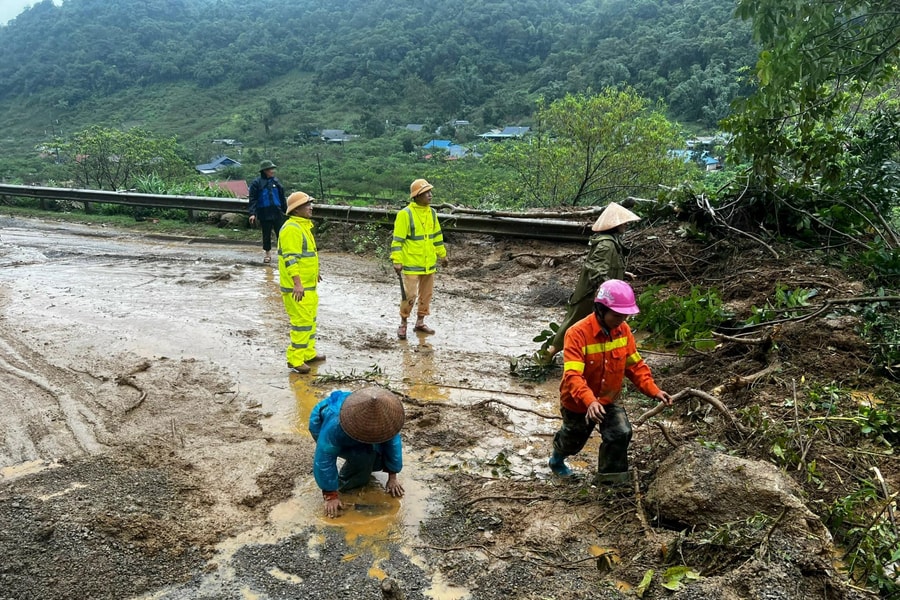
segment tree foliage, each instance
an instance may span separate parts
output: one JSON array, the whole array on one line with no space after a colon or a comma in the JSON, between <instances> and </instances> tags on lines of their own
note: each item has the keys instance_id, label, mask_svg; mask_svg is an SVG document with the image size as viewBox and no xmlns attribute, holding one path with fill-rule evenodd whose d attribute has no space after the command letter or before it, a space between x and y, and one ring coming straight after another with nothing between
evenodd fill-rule
<instances>
[{"instance_id":1,"label":"tree foliage","mask_svg":"<svg viewBox=\"0 0 900 600\"><path fill-rule=\"evenodd\" d=\"M895 0L840 0L825 2L810 0L739 0L737 13L741 18L752 21L753 34L761 49L756 67L757 92L736 104L737 112L727 123L737 135L733 149L736 153L751 157L755 175L766 186L777 177L809 181L818 177L834 182L841 177L841 157L864 101L896 81L900 56L900 10Z\"/></svg>"},{"instance_id":2,"label":"tree foliage","mask_svg":"<svg viewBox=\"0 0 900 600\"><path fill-rule=\"evenodd\" d=\"M888 264L900 254L900 239L891 218L900 191L900 147L897 85L900 61L900 9L894 0L839 0L819 3L811 0L739 0L737 15L752 22L753 34L761 49L755 71L757 92L734 103L735 113L723 122L735 135L730 148L733 160L749 159L749 180L741 183L741 204L750 218L778 232L816 242L837 237L856 247L870 250L873 243L885 250Z\"/></svg>"},{"instance_id":3,"label":"tree foliage","mask_svg":"<svg viewBox=\"0 0 900 600\"><path fill-rule=\"evenodd\" d=\"M668 151L681 145L677 126L666 118L660 106L651 106L632 89L619 90L608 88L597 94L570 94L549 104L539 102L537 116L538 128L534 136L524 141L505 142L489 153L489 162L510 168L518 175L507 184L513 188L506 193L522 198L527 205L559 205L602 204L612 200L620 200L629 195L647 194L654 195L659 184L674 184L685 172L684 163L669 156Z\"/></svg>"},{"instance_id":4,"label":"tree foliage","mask_svg":"<svg viewBox=\"0 0 900 600\"><path fill-rule=\"evenodd\" d=\"M286 74L304 74L313 77L316 105L339 102L357 109L409 106L408 122L422 122L437 113L444 120L483 111L485 125L501 125L527 115L538 95L554 99L591 88L628 84L648 98L666 98L679 118L714 126L728 102L743 90L737 72L752 63L754 51L748 26L732 19L730 5L708 0L658 1L545 2L538 0L356 0L324 3L314 0L69 0L58 5L51 0L42 0L0 30L0 99L30 97L46 105L70 108L118 91L183 81L206 87L225 85L238 90L267 89Z\"/></svg>"},{"instance_id":5,"label":"tree foliage","mask_svg":"<svg viewBox=\"0 0 900 600\"><path fill-rule=\"evenodd\" d=\"M153 174L163 179L179 179L189 172L188 166L179 155L175 138L155 138L147 131L137 128L125 131L94 126L72 135L71 141L59 144L65 154L74 179L79 186L90 189L118 190L132 188L136 179Z\"/></svg>"}]
</instances>

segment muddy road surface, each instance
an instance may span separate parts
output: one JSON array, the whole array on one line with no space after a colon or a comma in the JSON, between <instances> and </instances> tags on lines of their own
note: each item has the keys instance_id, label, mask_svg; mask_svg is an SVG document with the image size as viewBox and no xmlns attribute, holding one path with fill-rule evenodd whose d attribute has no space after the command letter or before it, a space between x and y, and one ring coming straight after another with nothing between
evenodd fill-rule
<instances>
[{"instance_id":1,"label":"muddy road surface","mask_svg":"<svg viewBox=\"0 0 900 600\"><path fill-rule=\"evenodd\" d=\"M318 599L494 600L703 599L860 600L874 596L850 582L822 519L832 501L854 495L856 473L882 472L886 491L900 487L900 468L882 440L845 426L838 435L808 427L802 452L811 459L818 482L772 464L772 440L805 417L817 422L832 408L784 401L838 382L864 397L894 398L886 381L872 370L853 314L785 322L767 334L778 338L765 352L734 339L706 352L641 351L663 389L719 394L719 405L688 396L635 430L628 454L633 480L622 485L593 485L598 436L568 462L580 476L563 480L550 476L547 460L558 421L558 366L542 375L524 359L510 375L510 360L538 349L532 338L564 312L561 306L580 269L586 246L447 235L452 264L438 273L431 325L438 333L397 340L399 283L385 259L342 252L374 241L334 222L318 235L324 281L319 285L318 349L329 357L306 376L288 372L284 355L289 333L274 273L257 246L115 231L109 228L0 217L0 600L231 600ZM739 240L693 241L664 225L632 233L630 263L639 292L659 284L666 294L690 295L692 285L716 285L734 315L765 304L776 289L816 288L824 299L866 295L864 284L785 246L778 261L765 249ZM327 520L311 469L314 446L306 426L313 405L334 389L356 389L375 383L401 393L406 411L402 500L385 495L383 473L364 489L342 496L348 508L340 518ZM627 386L619 400L635 422L655 404Z\"/></svg>"},{"instance_id":2,"label":"muddy road surface","mask_svg":"<svg viewBox=\"0 0 900 600\"><path fill-rule=\"evenodd\" d=\"M255 246L144 236L99 227L3 218L0 226L0 410L3 440L0 446L1 598L29 599L322 598L376 598L383 579L396 579L407 598L455 599L509 597L506 591L468 588L448 583L436 545L442 521L437 519L429 544L420 535L440 514L447 493L441 474L462 468L490 475L492 468L546 479L546 458L555 422L521 411L509 411L501 429L472 417L474 405L492 400L555 414L557 381L534 385L508 376L508 357L535 350L534 334L561 311L538 306L524 291L530 283L496 274L478 283L467 277L464 259L438 275L431 324L437 334L396 340L398 283L384 261L323 250L318 349L329 358L306 377L288 373L283 355L289 332L274 273ZM387 497L377 482L345 499L353 507L339 519L326 519L311 472L313 445L305 426L311 407L331 389L355 389L374 381L408 395L402 501ZM469 252L492 253L490 242L476 242Z\"/></svg>"}]
</instances>

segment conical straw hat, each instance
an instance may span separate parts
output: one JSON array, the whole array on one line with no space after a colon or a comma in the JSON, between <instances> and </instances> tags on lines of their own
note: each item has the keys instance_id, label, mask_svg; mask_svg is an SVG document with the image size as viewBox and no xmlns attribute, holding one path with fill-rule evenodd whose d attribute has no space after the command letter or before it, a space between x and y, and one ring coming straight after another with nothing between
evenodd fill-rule
<instances>
[{"instance_id":1,"label":"conical straw hat","mask_svg":"<svg viewBox=\"0 0 900 600\"><path fill-rule=\"evenodd\" d=\"M612 229L620 225L631 222L640 220L640 217L615 202L610 202L592 226L592 230L596 232L605 231Z\"/></svg>"},{"instance_id":2,"label":"conical straw hat","mask_svg":"<svg viewBox=\"0 0 900 600\"><path fill-rule=\"evenodd\" d=\"M398 396L387 390L377 387L370 387L353 392L345 399L340 412L339 419L342 429L352 438L360 442L375 444L386 442L395 436L401 429L404 423L405 415L402 403Z\"/></svg>"}]
</instances>

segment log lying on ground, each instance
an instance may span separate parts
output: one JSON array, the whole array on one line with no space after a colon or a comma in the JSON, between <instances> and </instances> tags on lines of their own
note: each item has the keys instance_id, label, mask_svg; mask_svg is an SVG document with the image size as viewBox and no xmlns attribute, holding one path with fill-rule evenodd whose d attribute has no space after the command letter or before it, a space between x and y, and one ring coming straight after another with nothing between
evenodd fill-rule
<instances>
[{"instance_id":1,"label":"log lying on ground","mask_svg":"<svg viewBox=\"0 0 900 600\"><path fill-rule=\"evenodd\" d=\"M747 430L732 414L725 406L722 402L710 394L702 391L691 388L687 388L671 396L674 403L686 397L696 397L714 407L725 416L726 416L739 432L746 434ZM654 416L663 411L668 406L664 403L660 402L657 406L645 412L633 422L633 427L638 427Z\"/></svg>"}]
</instances>

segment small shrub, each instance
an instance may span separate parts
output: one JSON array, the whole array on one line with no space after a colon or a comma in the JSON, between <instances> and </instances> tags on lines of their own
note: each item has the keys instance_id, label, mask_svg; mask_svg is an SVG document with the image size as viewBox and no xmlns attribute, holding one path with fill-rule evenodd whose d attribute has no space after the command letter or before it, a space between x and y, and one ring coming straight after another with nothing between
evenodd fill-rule
<instances>
[{"instance_id":1,"label":"small shrub","mask_svg":"<svg viewBox=\"0 0 900 600\"><path fill-rule=\"evenodd\" d=\"M728 317L717 291L712 288L702 289L693 285L689 297L673 296L663 299L657 298L662 286L652 286L639 296L638 303L642 311L634 318L634 326L651 332L651 340L664 345L672 342L699 349L710 349L716 344L710 333Z\"/></svg>"},{"instance_id":2,"label":"small shrub","mask_svg":"<svg viewBox=\"0 0 900 600\"><path fill-rule=\"evenodd\" d=\"M867 480L853 493L837 499L829 508L826 515L826 522L835 539L836 544L847 549L844 558L850 577L856 582L879 590L883 598L892 598L900 596L900 578L897 573L900 568L900 535L887 514L885 503L892 500L881 498L880 487L874 482Z\"/></svg>"},{"instance_id":3,"label":"small shrub","mask_svg":"<svg viewBox=\"0 0 900 600\"><path fill-rule=\"evenodd\" d=\"M886 302L870 303L864 310L861 334L868 344L872 355L873 363L878 370L895 380L900 380L900 317L890 303ZM879 290L879 295L884 295L884 290Z\"/></svg>"},{"instance_id":4,"label":"small shrub","mask_svg":"<svg viewBox=\"0 0 900 600\"><path fill-rule=\"evenodd\" d=\"M818 290L813 289L809 290L802 288L798 288L790 291L781 284L777 283L774 297L772 301L767 301L763 307L752 306L751 315L747 320L747 325L756 325L780 318L788 318L798 316L796 309L807 306L809 300L818 294Z\"/></svg>"}]
</instances>

